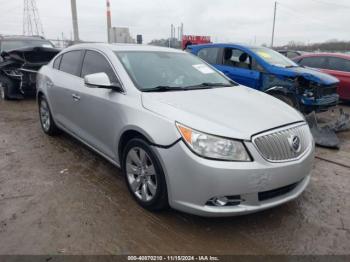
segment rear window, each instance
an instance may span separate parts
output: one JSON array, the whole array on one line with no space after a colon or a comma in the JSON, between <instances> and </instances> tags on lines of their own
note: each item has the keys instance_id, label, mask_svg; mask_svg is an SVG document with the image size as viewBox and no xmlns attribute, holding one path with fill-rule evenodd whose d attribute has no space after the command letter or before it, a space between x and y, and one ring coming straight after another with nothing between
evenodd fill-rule
<instances>
[{"instance_id":1,"label":"rear window","mask_svg":"<svg viewBox=\"0 0 350 262\"><path fill-rule=\"evenodd\" d=\"M66 53L62 55L62 57L60 65L60 70L67 73L77 76L80 76L80 68L82 55L83 51L79 51L71 51Z\"/></svg>"}]
</instances>

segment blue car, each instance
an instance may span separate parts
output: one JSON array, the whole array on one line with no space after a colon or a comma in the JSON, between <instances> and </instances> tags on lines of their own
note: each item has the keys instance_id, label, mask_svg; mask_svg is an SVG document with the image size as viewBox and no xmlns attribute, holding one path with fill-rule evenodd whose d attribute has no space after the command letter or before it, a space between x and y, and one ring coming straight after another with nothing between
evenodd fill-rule
<instances>
[{"instance_id":1,"label":"blue car","mask_svg":"<svg viewBox=\"0 0 350 262\"><path fill-rule=\"evenodd\" d=\"M207 44L205 45L194 45L187 47L188 51L201 58L219 70L234 81L246 86L265 92L274 96L305 113L325 111L338 104L339 96L337 93L338 79L310 68L302 67L281 54L268 48L233 44Z\"/></svg>"}]
</instances>

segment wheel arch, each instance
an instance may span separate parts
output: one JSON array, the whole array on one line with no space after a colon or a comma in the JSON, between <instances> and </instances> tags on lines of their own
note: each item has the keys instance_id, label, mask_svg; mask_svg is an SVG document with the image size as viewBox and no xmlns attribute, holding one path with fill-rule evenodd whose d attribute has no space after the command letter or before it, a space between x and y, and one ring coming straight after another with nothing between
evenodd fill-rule
<instances>
[{"instance_id":1,"label":"wheel arch","mask_svg":"<svg viewBox=\"0 0 350 262\"><path fill-rule=\"evenodd\" d=\"M140 138L144 140L151 145L155 143L153 141L150 137L146 132L135 127L129 127L123 131L119 137L117 147L117 151L119 163L121 166L122 155L125 147L130 140L134 138Z\"/></svg>"},{"instance_id":2,"label":"wheel arch","mask_svg":"<svg viewBox=\"0 0 350 262\"><path fill-rule=\"evenodd\" d=\"M38 104L39 104L41 98L45 96L44 92L41 90L40 89L37 93L36 99Z\"/></svg>"}]
</instances>

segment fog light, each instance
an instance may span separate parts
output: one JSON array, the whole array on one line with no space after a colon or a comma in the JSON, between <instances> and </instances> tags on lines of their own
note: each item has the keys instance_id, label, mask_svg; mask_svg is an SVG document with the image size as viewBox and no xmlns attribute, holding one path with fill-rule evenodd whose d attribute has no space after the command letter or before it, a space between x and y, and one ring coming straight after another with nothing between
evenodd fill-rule
<instances>
[{"instance_id":1,"label":"fog light","mask_svg":"<svg viewBox=\"0 0 350 262\"><path fill-rule=\"evenodd\" d=\"M221 197L217 198L213 198L215 199L213 201L216 206L223 206L227 205L228 201L228 198L226 197Z\"/></svg>"},{"instance_id":2,"label":"fog light","mask_svg":"<svg viewBox=\"0 0 350 262\"><path fill-rule=\"evenodd\" d=\"M213 206L221 207L228 206L236 206L240 204L242 200L241 200L240 196L225 196L221 197L214 197L207 201L206 205Z\"/></svg>"}]
</instances>

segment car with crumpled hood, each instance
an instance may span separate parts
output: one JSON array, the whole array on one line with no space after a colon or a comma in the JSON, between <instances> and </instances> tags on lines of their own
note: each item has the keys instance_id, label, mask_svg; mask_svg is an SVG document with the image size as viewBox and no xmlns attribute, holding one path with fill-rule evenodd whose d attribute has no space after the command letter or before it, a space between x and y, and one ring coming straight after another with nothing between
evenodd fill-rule
<instances>
[{"instance_id":1,"label":"car with crumpled hood","mask_svg":"<svg viewBox=\"0 0 350 262\"><path fill-rule=\"evenodd\" d=\"M205 45L188 46L188 51L198 56L212 65L233 80L241 84L272 95L305 113L325 111L338 104L339 96L337 93L337 89L339 82L337 78L313 69L300 66L288 58L277 52L269 48L235 44L209 44Z\"/></svg>"},{"instance_id":2,"label":"car with crumpled hood","mask_svg":"<svg viewBox=\"0 0 350 262\"><path fill-rule=\"evenodd\" d=\"M38 36L4 36L0 35L0 90L1 98L5 100L16 99L22 99L28 95L34 95L36 90L36 74L39 69L50 61L60 50L56 49L50 41Z\"/></svg>"}]
</instances>

